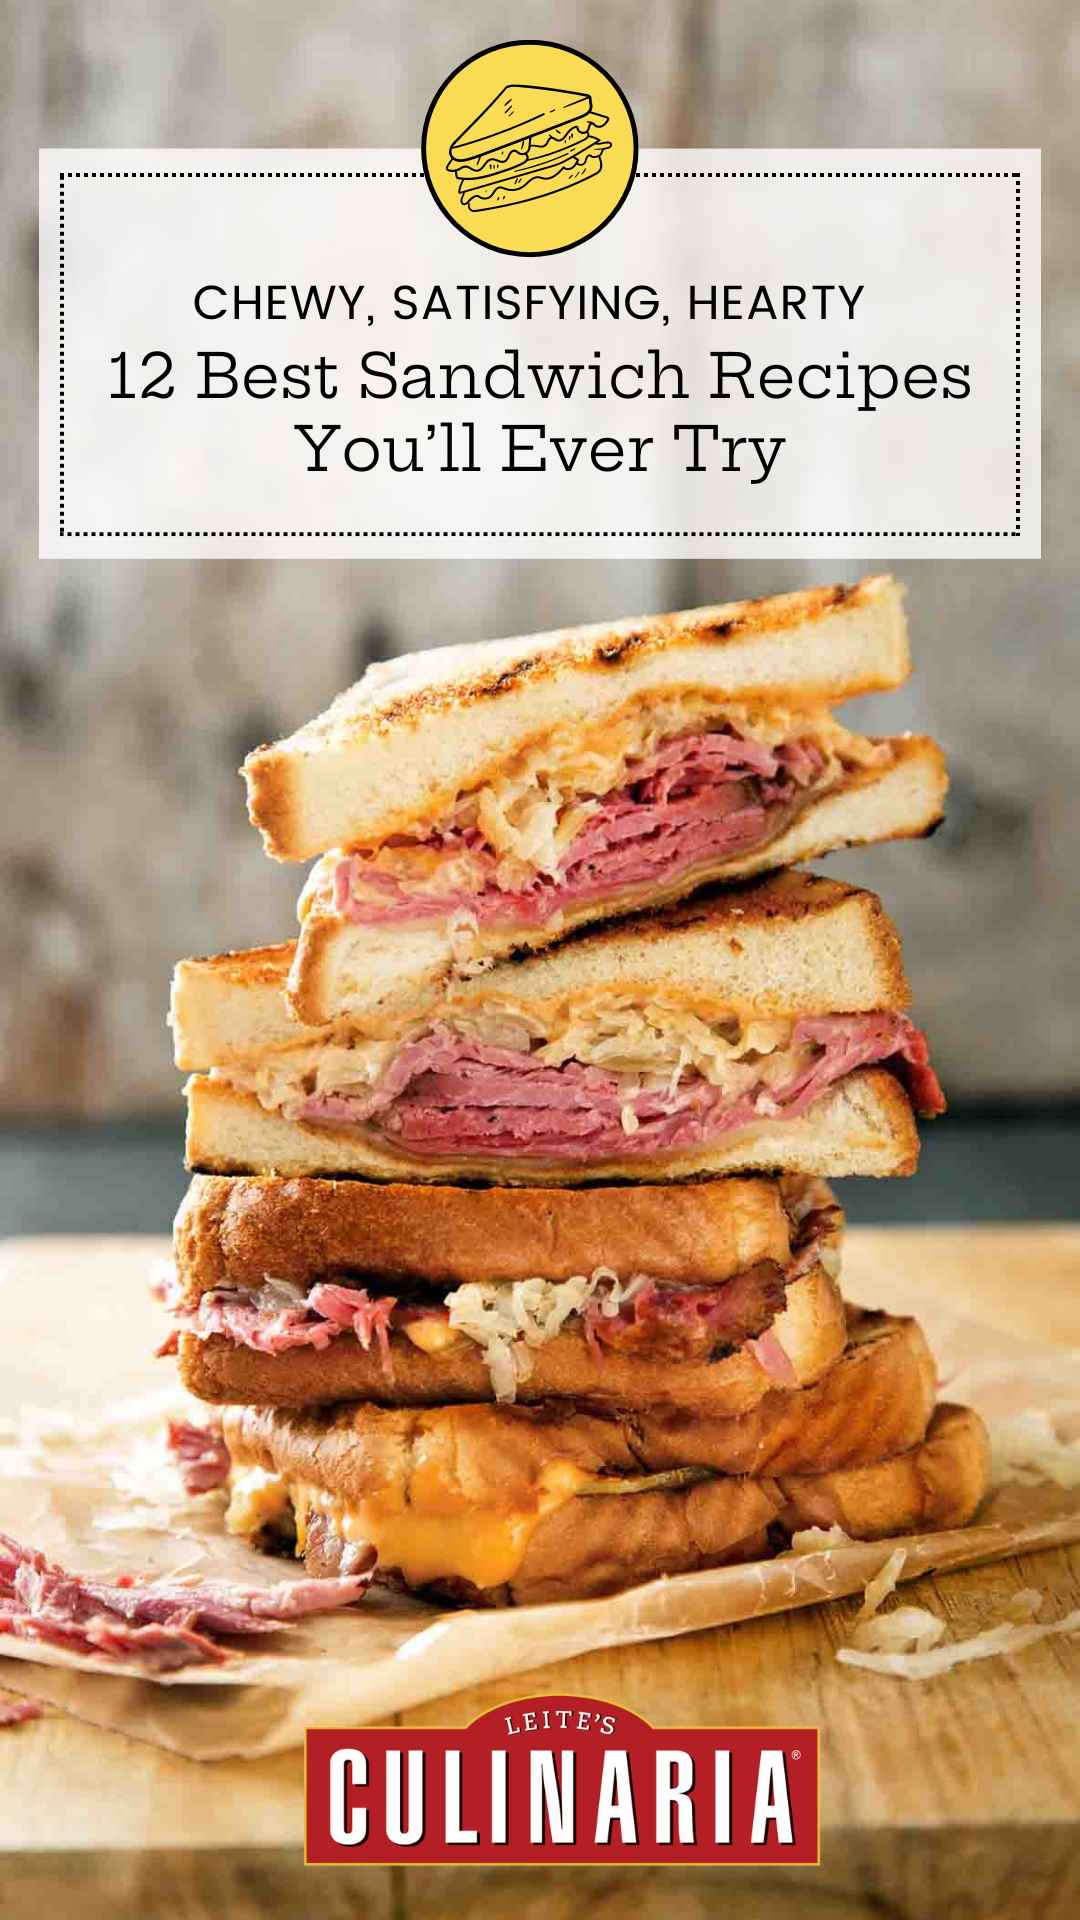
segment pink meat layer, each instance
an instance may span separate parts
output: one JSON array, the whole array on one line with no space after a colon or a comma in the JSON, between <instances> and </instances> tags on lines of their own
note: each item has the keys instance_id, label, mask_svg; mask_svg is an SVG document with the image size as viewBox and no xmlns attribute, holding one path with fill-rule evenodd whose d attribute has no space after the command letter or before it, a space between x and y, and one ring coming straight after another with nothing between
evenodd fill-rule
<instances>
[{"instance_id":1,"label":"pink meat layer","mask_svg":"<svg viewBox=\"0 0 1080 1920\"><path fill-rule=\"evenodd\" d=\"M535 1054L479 1044L441 1027L402 1048L372 1093L311 1096L300 1109L300 1120L337 1125L377 1125L389 1139L415 1153L598 1160L690 1151L765 1119L798 1117L828 1088L860 1068L886 1062L902 1077L919 1112L930 1115L944 1110L944 1098L929 1059L926 1037L904 1016L892 1012L807 1017L795 1023L791 1044L793 1061L807 1044L812 1056L771 1088L762 1084L732 1098L695 1071L684 1074L673 1090L637 1091L625 1076L571 1061L559 1067L542 1064ZM627 1132L622 1116L628 1107L638 1125Z\"/></svg>"},{"instance_id":2,"label":"pink meat layer","mask_svg":"<svg viewBox=\"0 0 1080 1920\"><path fill-rule=\"evenodd\" d=\"M735 857L776 837L825 764L816 742L797 738L771 749L731 732L683 735L668 741L646 759L628 763L626 784L603 798L565 854L557 874L537 874L525 888L507 889L498 883L498 857L477 829L451 829L434 835L425 843L452 859L468 851L486 875L480 889L411 894L394 875L376 870L367 854L343 857L334 872L334 910L356 924L380 924L450 917L465 910L481 921L509 920L528 925L543 924L568 907L626 889L661 885L705 862Z\"/></svg>"},{"instance_id":3,"label":"pink meat layer","mask_svg":"<svg viewBox=\"0 0 1080 1920\"><path fill-rule=\"evenodd\" d=\"M363 1597L374 1569L374 1552L368 1553L365 1568L341 1579L307 1579L252 1589L227 1581L187 1577L139 1578L124 1573L111 1580L69 1572L7 1535L0 1533L0 1632L31 1642L56 1646L102 1662L120 1660L154 1674L197 1664L223 1664L231 1651L219 1636L262 1635L312 1616L350 1606Z\"/></svg>"},{"instance_id":4,"label":"pink meat layer","mask_svg":"<svg viewBox=\"0 0 1080 1920\"><path fill-rule=\"evenodd\" d=\"M220 1427L172 1419L167 1422L167 1446L186 1493L193 1495L209 1491L226 1484L232 1463Z\"/></svg>"},{"instance_id":5,"label":"pink meat layer","mask_svg":"<svg viewBox=\"0 0 1080 1920\"><path fill-rule=\"evenodd\" d=\"M322 1352L342 1333L352 1333L367 1351L375 1338L387 1360L390 1322L397 1302L393 1295L372 1299L364 1289L322 1282L294 1302L270 1307L236 1290L216 1290L203 1295L195 1309L174 1309L178 1328L204 1338L223 1335L238 1344L266 1354L279 1354L296 1347L310 1346Z\"/></svg>"}]
</instances>

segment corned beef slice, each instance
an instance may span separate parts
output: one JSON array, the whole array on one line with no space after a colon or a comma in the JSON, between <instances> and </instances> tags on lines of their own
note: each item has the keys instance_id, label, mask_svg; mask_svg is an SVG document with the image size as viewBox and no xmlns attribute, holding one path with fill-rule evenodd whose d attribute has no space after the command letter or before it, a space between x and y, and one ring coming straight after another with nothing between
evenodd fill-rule
<instances>
[{"instance_id":1,"label":"corned beef slice","mask_svg":"<svg viewBox=\"0 0 1080 1920\"><path fill-rule=\"evenodd\" d=\"M283 1298L267 1303L265 1288L251 1294L222 1288L205 1294L195 1309L176 1313L179 1327L204 1339L218 1334L261 1353L276 1354L308 1345L322 1352L342 1333L351 1332L367 1351L376 1339L386 1365L389 1360L389 1324L397 1301L392 1295L372 1299L364 1288L320 1282L305 1297L299 1289L277 1281L269 1284Z\"/></svg>"},{"instance_id":2,"label":"corned beef slice","mask_svg":"<svg viewBox=\"0 0 1080 1920\"><path fill-rule=\"evenodd\" d=\"M230 1459L220 1428L171 1419L167 1425L167 1446L175 1462L185 1491L192 1495L211 1491L225 1484L230 1470Z\"/></svg>"},{"instance_id":3,"label":"corned beef slice","mask_svg":"<svg viewBox=\"0 0 1080 1920\"><path fill-rule=\"evenodd\" d=\"M139 1580L125 1574L110 1582L70 1573L5 1534L0 1534L0 1632L31 1641L63 1647L81 1655L134 1662L150 1673L171 1671L192 1664L220 1664L229 1658L229 1648L220 1644L217 1635L262 1635L305 1618L349 1606L364 1597L375 1564L371 1552L368 1566L340 1579L307 1579L261 1588L246 1588L230 1582L170 1578Z\"/></svg>"},{"instance_id":4,"label":"corned beef slice","mask_svg":"<svg viewBox=\"0 0 1080 1920\"><path fill-rule=\"evenodd\" d=\"M778 1264L767 1260L741 1272L723 1284L697 1288L648 1286L610 1317L596 1303L587 1308L585 1329L590 1345L680 1360L705 1359L719 1347L735 1347L768 1327L775 1315L783 1310L787 1276Z\"/></svg>"},{"instance_id":5,"label":"corned beef slice","mask_svg":"<svg viewBox=\"0 0 1080 1920\"><path fill-rule=\"evenodd\" d=\"M540 925L564 908L621 889L662 882L709 859L732 857L777 836L821 772L824 758L813 740L793 739L773 749L730 732L683 735L668 741L646 760L627 764L627 784L604 797L567 850L557 874L539 874L524 888L510 889L499 885L497 856L476 828L448 829L431 836L427 844L451 858L466 850L478 861L486 877L477 892L411 893L394 874L377 870L363 853L341 859L334 874L334 907L340 916L363 925L448 917L467 910L480 921L505 919Z\"/></svg>"},{"instance_id":6,"label":"corned beef slice","mask_svg":"<svg viewBox=\"0 0 1080 1920\"><path fill-rule=\"evenodd\" d=\"M818 1050L788 1081L732 1098L695 1071L685 1073L673 1090L637 1091L614 1073L571 1060L560 1067L546 1066L534 1054L477 1043L441 1027L402 1048L377 1088L367 1095L317 1095L306 1100L299 1117L316 1123L377 1124L397 1142L417 1153L509 1154L581 1159L623 1157L692 1149L768 1116L795 1117L805 1112L825 1090L860 1067L886 1062L902 1077L918 1110L928 1115L944 1111L944 1098L929 1060L926 1038L905 1015L884 1012L803 1018L793 1027L792 1049L808 1044ZM637 1123L636 1131L625 1130L622 1113L628 1107Z\"/></svg>"},{"instance_id":7,"label":"corned beef slice","mask_svg":"<svg viewBox=\"0 0 1080 1920\"><path fill-rule=\"evenodd\" d=\"M44 1712L42 1703L29 1697L21 1698L6 1696L0 1700L0 1728L10 1727L41 1718Z\"/></svg>"}]
</instances>

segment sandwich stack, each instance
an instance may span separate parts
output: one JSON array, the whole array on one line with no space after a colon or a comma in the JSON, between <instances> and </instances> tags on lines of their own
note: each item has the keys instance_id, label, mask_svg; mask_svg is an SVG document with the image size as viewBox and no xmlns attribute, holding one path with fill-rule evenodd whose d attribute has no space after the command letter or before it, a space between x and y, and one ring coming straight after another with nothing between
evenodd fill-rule
<instances>
[{"instance_id":1,"label":"sandwich stack","mask_svg":"<svg viewBox=\"0 0 1080 1920\"><path fill-rule=\"evenodd\" d=\"M272 858L316 862L301 899L298 941L179 963L171 1007L178 1065L189 1070L187 1157L194 1176L176 1223L169 1349L189 1390L219 1410L229 1526L259 1546L302 1554L312 1572L357 1571L445 1600L495 1605L602 1594L655 1577L764 1556L818 1526L866 1539L967 1523L987 1485L986 1434L970 1409L936 1404L934 1363L917 1323L844 1303L840 1287L843 1221L829 1178L911 1175L919 1155L915 1117L944 1105L910 1002L898 936L875 895L792 867L842 846L929 833L940 819L947 780L933 741L860 737L833 717L839 701L900 684L910 668L900 593L889 578L841 588L409 656L371 670L322 717L245 763L250 812Z\"/></svg>"}]
</instances>

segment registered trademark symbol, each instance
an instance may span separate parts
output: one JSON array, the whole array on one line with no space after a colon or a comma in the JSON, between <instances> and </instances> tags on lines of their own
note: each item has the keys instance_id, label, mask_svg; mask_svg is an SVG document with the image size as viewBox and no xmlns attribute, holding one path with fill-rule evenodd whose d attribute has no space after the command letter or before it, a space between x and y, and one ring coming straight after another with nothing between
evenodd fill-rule
<instances>
[{"instance_id":1,"label":"registered trademark symbol","mask_svg":"<svg viewBox=\"0 0 1080 1920\"><path fill-rule=\"evenodd\" d=\"M796 1749L791 1751L791 1756L792 1760L799 1760L801 1757L801 1750Z\"/></svg>"}]
</instances>

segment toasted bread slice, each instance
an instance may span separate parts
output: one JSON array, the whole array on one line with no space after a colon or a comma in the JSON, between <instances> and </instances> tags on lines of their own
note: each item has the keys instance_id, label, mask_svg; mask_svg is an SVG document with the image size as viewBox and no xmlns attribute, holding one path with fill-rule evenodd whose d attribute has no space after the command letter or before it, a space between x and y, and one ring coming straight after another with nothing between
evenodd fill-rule
<instances>
[{"instance_id":1,"label":"toasted bread slice","mask_svg":"<svg viewBox=\"0 0 1080 1920\"><path fill-rule=\"evenodd\" d=\"M372 669L321 716L278 744L259 747L244 763L249 812L272 858L301 861L338 846L375 845L397 832L415 832L446 817L460 793L495 777L527 746L566 729L595 729L631 703L669 692L699 694L730 702L792 704L803 710L901 684L911 667L900 590L883 575L859 583L515 639L411 654Z\"/></svg>"},{"instance_id":2,"label":"toasted bread slice","mask_svg":"<svg viewBox=\"0 0 1080 1920\"><path fill-rule=\"evenodd\" d=\"M738 889L712 891L690 902L571 936L554 949L510 959L473 978L453 982L440 1002L440 1012L523 1009L538 1022L565 1018L569 1010L622 995L708 1013L765 1017L905 1008L911 1000L898 935L875 894L821 876L784 872ZM275 1051L310 1046L330 1037L336 1026L291 1020L283 994L296 950L287 945L179 962L175 971L171 1015L178 1066L192 1071L241 1064ZM401 1009L371 1024L373 1031L392 1036L402 1025ZM409 1007L408 1018L425 1010Z\"/></svg>"},{"instance_id":3,"label":"toasted bread slice","mask_svg":"<svg viewBox=\"0 0 1080 1920\"><path fill-rule=\"evenodd\" d=\"M448 1288L475 1281L500 1284L537 1277L557 1282L604 1267L623 1277L642 1271L662 1283L716 1284L763 1260L785 1265L791 1253L790 1190L770 1178L741 1178L657 1186L526 1189L366 1183L358 1180L194 1177L176 1218L173 1246L182 1306L192 1307L206 1291L221 1287L257 1289L268 1275L304 1287L343 1273L359 1281L378 1281L384 1291L417 1282Z\"/></svg>"},{"instance_id":4,"label":"toasted bread slice","mask_svg":"<svg viewBox=\"0 0 1080 1920\"><path fill-rule=\"evenodd\" d=\"M936 1408L923 1443L888 1460L815 1474L779 1476L777 1483L785 1501L779 1518L787 1531L838 1525L853 1538L876 1539L923 1529L966 1526L985 1495L989 1479L989 1438L980 1416L970 1408L943 1402Z\"/></svg>"},{"instance_id":5,"label":"toasted bread slice","mask_svg":"<svg viewBox=\"0 0 1080 1920\"><path fill-rule=\"evenodd\" d=\"M758 852L685 870L666 887L636 887L566 909L558 926L481 925L470 945L470 959L503 959L514 949L544 949L578 927L678 901L713 881L731 882L818 858L841 847L929 834L941 819L948 784L942 754L934 742L923 737L896 741L893 761L886 768L866 770L809 804L778 838ZM345 920L317 900L304 917L287 984L289 1006L298 1021L319 1025L343 1016L359 1024L420 1012L446 991L457 969L455 940L446 921L364 925Z\"/></svg>"},{"instance_id":6,"label":"toasted bread slice","mask_svg":"<svg viewBox=\"0 0 1080 1920\"><path fill-rule=\"evenodd\" d=\"M295 953L295 943L289 942L268 947L181 960L173 971L169 1024L173 1031L175 1064L184 1071L249 1062L268 1053L298 1045L310 1045L329 1035L330 1029L305 1028L290 1019L284 992Z\"/></svg>"},{"instance_id":7,"label":"toasted bread slice","mask_svg":"<svg viewBox=\"0 0 1080 1920\"><path fill-rule=\"evenodd\" d=\"M786 871L741 888L713 890L683 904L583 932L540 954L526 955L454 985L446 1004L470 1009L524 1007L539 1021L554 1020L567 1008L618 995L691 1008L702 1015L735 1013L748 1018L905 1008L911 1000L898 934L876 895L818 875Z\"/></svg>"},{"instance_id":8,"label":"toasted bread slice","mask_svg":"<svg viewBox=\"0 0 1080 1920\"><path fill-rule=\"evenodd\" d=\"M444 1182L462 1180L522 1186L583 1185L596 1180L679 1179L756 1171L776 1171L836 1178L852 1175L891 1176L912 1174L917 1166L919 1141L911 1106L899 1081L885 1068L866 1068L853 1073L825 1092L802 1116L766 1121L692 1152L609 1160L573 1161L439 1156L437 1162L396 1150L387 1139L356 1129L321 1127L288 1120L222 1079L196 1075L188 1081L187 1165L193 1170L218 1173L273 1173L284 1177L352 1174L371 1179Z\"/></svg>"},{"instance_id":9,"label":"toasted bread slice","mask_svg":"<svg viewBox=\"0 0 1080 1920\"><path fill-rule=\"evenodd\" d=\"M450 147L451 160L458 162L476 162L484 156L516 143L527 143L538 135L547 136L556 129L565 127L592 113L591 96L577 91L532 85L511 85L505 87L461 132ZM544 150L543 137L538 146Z\"/></svg>"},{"instance_id":10,"label":"toasted bread slice","mask_svg":"<svg viewBox=\"0 0 1080 1920\"><path fill-rule=\"evenodd\" d=\"M439 1354L422 1353L403 1333L391 1334L387 1367L376 1352L366 1352L352 1335L336 1339L321 1353L307 1346L276 1355L258 1352L217 1335L203 1340L185 1331L179 1341L180 1380L197 1397L216 1404L247 1402L282 1407L320 1406L361 1399L390 1406L427 1406L493 1400L492 1380L479 1347L467 1339ZM692 1419L727 1419L749 1412L775 1385L749 1341L715 1360L678 1361L613 1351L595 1360L580 1327L568 1328L531 1354L531 1372L518 1384L517 1400L523 1404L550 1399L569 1400L587 1407L678 1408ZM785 1307L771 1329L790 1361L794 1386L803 1387L818 1379L839 1360L847 1340L844 1307L836 1282L818 1265L788 1286Z\"/></svg>"},{"instance_id":11,"label":"toasted bread slice","mask_svg":"<svg viewBox=\"0 0 1080 1920\"><path fill-rule=\"evenodd\" d=\"M889 1459L817 1474L746 1477L676 1469L660 1476L610 1471L610 1442L598 1444L577 1415L570 1425L554 1405L535 1410L464 1406L422 1411L385 1410L362 1404L324 1413L237 1406L225 1410L224 1435L234 1466L230 1526L260 1538L269 1519L286 1528L295 1512L299 1544L313 1573L338 1569L348 1552L376 1548L379 1576L455 1600L508 1605L605 1594L655 1578L757 1556L798 1528L839 1523L856 1540L966 1525L984 1495L988 1479L988 1440L980 1417L968 1408L939 1406L921 1443Z\"/></svg>"},{"instance_id":12,"label":"toasted bread slice","mask_svg":"<svg viewBox=\"0 0 1080 1920\"><path fill-rule=\"evenodd\" d=\"M812 1384L792 1389L771 1388L746 1413L728 1418L704 1418L698 1409L654 1406L646 1412L620 1416L627 1446L627 1467L659 1471L692 1464L731 1474L812 1474L864 1464L914 1448L923 1439L935 1405L936 1366L922 1330L914 1319L847 1307L847 1343L841 1356ZM613 1454L611 1466L622 1465Z\"/></svg>"}]
</instances>

